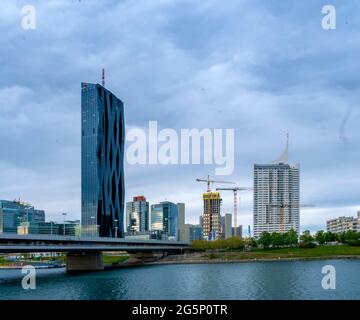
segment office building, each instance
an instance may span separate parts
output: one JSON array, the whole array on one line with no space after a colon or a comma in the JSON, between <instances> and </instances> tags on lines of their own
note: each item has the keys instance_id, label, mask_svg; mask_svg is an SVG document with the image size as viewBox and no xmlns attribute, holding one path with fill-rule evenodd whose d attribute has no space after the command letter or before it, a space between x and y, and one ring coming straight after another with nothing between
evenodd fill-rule
<instances>
[{"instance_id":1,"label":"office building","mask_svg":"<svg viewBox=\"0 0 360 320\"><path fill-rule=\"evenodd\" d=\"M82 139L81 144L81 184L82 236L116 237L115 236L123 237L124 227L124 171L123 167L125 131L124 126L124 111L123 102L112 93L99 84L82 83L81 88Z\"/></svg>"},{"instance_id":2,"label":"office building","mask_svg":"<svg viewBox=\"0 0 360 320\"><path fill-rule=\"evenodd\" d=\"M178 240L178 206L172 202L166 201L159 204L155 204L151 206L151 231L157 231L161 233L163 239L173 239Z\"/></svg>"},{"instance_id":3,"label":"office building","mask_svg":"<svg viewBox=\"0 0 360 320\"><path fill-rule=\"evenodd\" d=\"M181 241L185 241L185 203L177 203L178 211L178 240Z\"/></svg>"},{"instance_id":4,"label":"office building","mask_svg":"<svg viewBox=\"0 0 360 320\"><path fill-rule=\"evenodd\" d=\"M74 221L65 221L64 223L48 222L34 222L36 221L28 222L22 222L17 228L17 233L20 235L27 235L31 234L36 235L72 236L76 236L79 237L81 229L80 228L80 220Z\"/></svg>"},{"instance_id":5,"label":"office building","mask_svg":"<svg viewBox=\"0 0 360 320\"><path fill-rule=\"evenodd\" d=\"M203 236L205 240L213 240L220 239L221 235L221 230L220 211L222 200L219 192L214 192L210 191L203 194L204 209L203 216Z\"/></svg>"},{"instance_id":6,"label":"office building","mask_svg":"<svg viewBox=\"0 0 360 320\"><path fill-rule=\"evenodd\" d=\"M149 204L144 196L138 196L133 198L133 201L126 204L126 215L127 219L126 225L127 223L126 229L128 234L133 234L135 233L149 231Z\"/></svg>"},{"instance_id":7,"label":"office building","mask_svg":"<svg viewBox=\"0 0 360 320\"><path fill-rule=\"evenodd\" d=\"M254 164L254 237L257 238L264 232L275 232L284 233L293 229L299 233L300 221L300 210L299 206L300 190L299 165L294 165L288 164L288 142L286 148L282 156L271 164L267 164L263 165L259 164Z\"/></svg>"},{"instance_id":8,"label":"office building","mask_svg":"<svg viewBox=\"0 0 360 320\"><path fill-rule=\"evenodd\" d=\"M237 226L239 227L232 227L232 236L235 237L242 238L243 236L243 229L242 225Z\"/></svg>"},{"instance_id":9,"label":"office building","mask_svg":"<svg viewBox=\"0 0 360 320\"><path fill-rule=\"evenodd\" d=\"M0 200L0 233L17 233L17 227L23 222L45 222L45 211L36 209L31 205L20 201L14 200L15 201Z\"/></svg>"},{"instance_id":10,"label":"office building","mask_svg":"<svg viewBox=\"0 0 360 320\"><path fill-rule=\"evenodd\" d=\"M190 241L201 240L203 239L203 228L199 225L189 225L189 239Z\"/></svg>"},{"instance_id":11,"label":"office building","mask_svg":"<svg viewBox=\"0 0 360 320\"><path fill-rule=\"evenodd\" d=\"M132 233L126 233L125 235L125 239L132 240L163 240L164 238L161 231L153 230L155 231L149 230L151 231L147 231Z\"/></svg>"},{"instance_id":12,"label":"office building","mask_svg":"<svg viewBox=\"0 0 360 320\"><path fill-rule=\"evenodd\" d=\"M221 231L222 237L223 239L227 239L232 237L232 214L225 214L225 216L222 216L221 219Z\"/></svg>"},{"instance_id":13,"label":"office building","mask_svg":"<svg viewBox=\"0 0 360 320\"><path fill-rule=\"evenodd\" d=\"M327 228L327 232L330 232L338 234L351 230L352 231L360 232L360 210L357 214L357 217L346 217L344 216L329 220L326 222Z\"/></svg>"},{"instance_id":14,"label":"office building","mask_svg":"<svg viewBox=\"0 0 360 320\"><path fill-rule=\"evenodd\" d=\"M185 224L184 229L184 239L181 241L188 242L196 240L203 240L203 228L199 225L189 224Z\"/></svg>"}]
</instances>

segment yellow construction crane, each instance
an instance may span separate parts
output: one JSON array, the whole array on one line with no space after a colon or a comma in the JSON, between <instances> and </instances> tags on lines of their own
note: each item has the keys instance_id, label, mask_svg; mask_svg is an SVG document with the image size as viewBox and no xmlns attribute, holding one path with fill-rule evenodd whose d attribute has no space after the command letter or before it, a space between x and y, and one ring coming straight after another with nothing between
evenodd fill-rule
<instances>
[{"instance_id":1,"label":"yellow construction crane","mask_svg":"<svg viewBox=\"0 0 360 320\"><path fill-rule=\"evenodd\" d=\"M254 190L252 189L254 188L246 187L235 187L231 188L218 188L215 190L219 191L223 191L221 190L228 191L233 191L234 197L234 205L233 203L234 209L234 217L233 219L234 223L234 227L236 228L238 227L237 222L238 206L237 195L238 191Z\"/></svg>"},{"instance_id":2,"label":"yellow construction crane","mask_svg":"<svg viewBox=\"0 0 360 320\"><path fill-rule=\"evenodd\" d=\"M211 185L215 183L228 184L234 184L236 183L227 181L219 180L214 180L210 179L210 175L208 175L206 180L204 179L197 178L196 181L199 182L206 182L207 184L207 192L210 192L211 190Z\"/></svg>"}]
</instances>

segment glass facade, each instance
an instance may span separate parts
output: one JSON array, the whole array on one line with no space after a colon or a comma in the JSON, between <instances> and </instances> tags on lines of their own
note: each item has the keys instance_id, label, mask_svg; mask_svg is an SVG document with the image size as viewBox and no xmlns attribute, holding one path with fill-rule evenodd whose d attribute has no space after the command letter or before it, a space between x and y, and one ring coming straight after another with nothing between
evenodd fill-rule
<instances>
[{"instance_id":1,"label":"glass facade","mask_svg":"<svg viewBox=\"0 0 360 320\"><path fill-rule=\"evenodd\" d=\"M171 202L161 202L160 204L156 204L151 206L151 231L160 231L162 234L164 239L173 238L176 240L178 239L178 206Z\"/></svg>"},{"instance_id":2,"label":"glass facade","mask_svg":"<svg viewBox=\"0 0 360 320\"><path fill-rule=\"evenodd\" d=\"M99 84L82 83L81 87L82 137L82 163L81 173L82 199L82 236L119 237L124 237L124 171L123 166L125 133L124 124L124 111L123 102Z\"/></svg>"},{"instance_id":3,"label":"glass facade","mask_svg":"<svg viewBox=\"0 0 360 320\"><path fill-rule=\"evenodd\" d=\"M17 229L17 233L21 235L33 234L37 234L63 236L80 236L80 221L66 221L65 223L61 224L53 222L23 222Z\"/></svg>"},{"instance_id":4,"label":"glass facade","mask_svg":"<svg viewBox=\"0 0 360 320\"><path fill-rule=\"evenodd\" d=\"M17 233L17 228L21 223L26 222L45 222L45 212L42 210L37 210L32 206L28 204L18 201L14 201L0 200L0 233Z\"/></svg>"},{"instance_id":5,"label":"glass facade","mask_svg":"<svg viewBox=\"0 0 360 320\"><path fill-rule=\"evenodd\" d=\"M203 228L199 225L190 225L189 228L189 239L190 241L201 240L203 239Z\"/></svg>"},{"instance_id":6,"label":"glass facade","mask_svg":"<svg viewBox=\"0 0 360 320\"><path fill-rule=\"evenodd\" d=\"M128 235L137 232L149 231L149 204L144 196L137 196L139 197L134 197L132 202L128 202L126 206L127 228Z\"/></svg>"}]
</instances>

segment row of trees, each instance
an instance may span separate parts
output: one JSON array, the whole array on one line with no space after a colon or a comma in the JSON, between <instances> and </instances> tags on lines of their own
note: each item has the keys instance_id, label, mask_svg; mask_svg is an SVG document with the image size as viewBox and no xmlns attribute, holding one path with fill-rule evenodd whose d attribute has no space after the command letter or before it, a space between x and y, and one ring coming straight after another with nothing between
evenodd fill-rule
<instances>
[{"instance_id":1,"label":"row of trees","mask_svg":"<svg viewBox=\"0 0 360 320\"><path fill-rule=\"evenodd\" d=\"M257 242L260 245L265 248L274 247L280 247L291 246L291 247L298 244L298 235L296 231L292 230L289 230L291 231L281 234L283 233L272 232L274 233L263 232Z\"/></svg>"},{"instance_id":2,"label":"row of trees","mask_svg":"<svg viewBox=\"0 0 360 320\"><path fill-rule=\"evenodd\" d=\"M344 232L340 234L336 234L331 232L325 232L322 230L318 231L313 237L308 229L299 236L300 243L299 245L303 247L312 247L319 243L321 245L332 242L337 242L345 244L356 245L360 245L360 232L350 231ZM289 232L282 234L275 232L271 234L266 232L262 233L257 243L265 248L274 247L280 247L298 245L298 234L294 230L290 230Z\"/></svg>"},{"instance_id":3,"label":"row of trees","mask_svg":"<svg viewBox=\"0 0 360 320\"><path fill-rule=\"evenodd\" d=\"M244 240L237 237L233 237L228 239L211 241L197 240L192 242L192 248L199 251L212 250L242 250L245 248L253 248L260 246L266 249L271 247L274 248L299 246L302 247L314 247L317 243L321 245L336 241L344 244L346 243L350 245L360 245L360 232L349 231L339 234L329 232L319 231L313 236L309 230L304 231L299 237L297 231L291 230L285 233L273 233L263 232L257 241L253 238Z\"/></svg>"},{"instance_id":4,"label":"row of trees","mask_svg":"<svg viewBox=\"0 0 360 320\"><path fill-rule=\"evenodd\" d=\"M353 244L360 241L360 232L353 231L351 230L338 234L327 232L321 230L316 233L314 237L310 235L310 231L305 231L306 237L303 239L309 242L311 241L315 241L319 243L320 244L325 244L331 242L338 241L336 242L344 243Z\"/></svg>"},{"instance_id":5,"label":"row of trees","mask_svg":"<svg viewBox=\"0 0 360 320\"><path fill-rule=\"evenodd\" d=\"M212 250L217 250L221 249L230 250L228 249L240 250L244 249L245 245L245 241L237 237L233 237L228 239L222 240L209 241L203 240L196 240L191 243L192 248L199 251Z\"/></svg>"}]
</instances>

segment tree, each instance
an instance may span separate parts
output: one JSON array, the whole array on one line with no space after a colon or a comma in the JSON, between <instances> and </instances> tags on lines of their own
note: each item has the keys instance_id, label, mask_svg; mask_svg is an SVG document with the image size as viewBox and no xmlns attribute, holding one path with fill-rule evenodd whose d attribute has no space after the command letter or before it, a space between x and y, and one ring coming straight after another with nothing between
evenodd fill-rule
<instances>
[{"instance_id":1,"label":"tree","mask_svg":"<svg viewBox=\"0 0 360 320\"><path fill-rule=\"evenodd\" d=\"M250 238L248 241L248 245L253 248L256 248L257 246L257 242L254 238Z\"/></svg>"},{"instance_id":2,"label":"tree","mask_svg":"<svg viewBox=\"0 0 360 320\"><path fill-rule=\"evenodd\" d=\"M274 232L273 232L271 236L271 241L272 245L278 247L283 246L284 239L282 234Z\"/></svg>"},{"instance_id":3,"label":"tree","mask_svg":"<svg viewBox=\"0 0 360 320\"><path fill-rule=\"evenodd\" d=\"M300 235L300 240L305 243L311 243L314 239L311 235L309 230L305 230L301 236Z\"/></svg>"},{"instance_id":4,"label":"tree","mask_svg":"<svg viewBox=\"0 0 360 320\"><path fill-rule=\"evenodd\" d=\"M318 231L316 232L315 239L318 243L322 245L326 242L325 238L325 234L323 230Z\"/></svg>"},{"instance_id":5,"label":"tree","mask_svg":"<svg viewBox=\"0 0 360 320\"><path fill-rule=\"evenodd\" d=\"M339 237L335 234L331 232L326 232L325 235L325 241L326 243L336 241L338 238Z\"/></svg>"},{"instance_id":6,"label":"tree","mask_svg":"<svg viewBox=\"0 0 360 320\"><path fill-rule=\"evenodd\" d=\"M263 246L264 248L268 248L272 242L272 238L270 233L266 232L263 232L260 236L259 241L258 239L259 244Z\"/></svg>"},{"instance_id":7,"label":"tree","mask_svg":"<svg viewBox=\"0 0 360 320\"><path fill-rule=\"evenodd\" d=\"M293 229L292 229L289 231L284 235L286 244L290 244L291 248L295 243L295 246L298 242L298 236L297 232Z\"/></svg>"},{"instance_id":8,"label":"tree","mask_svg":"<svg viewBox=\"0 0 360 320\"><path fill-rule=\"evenodd\" d=\"M358 232L351 230L349 230L345 232L345 242L357 240L359 239L359 235Z\"/></svg>"}]
</instances>

